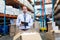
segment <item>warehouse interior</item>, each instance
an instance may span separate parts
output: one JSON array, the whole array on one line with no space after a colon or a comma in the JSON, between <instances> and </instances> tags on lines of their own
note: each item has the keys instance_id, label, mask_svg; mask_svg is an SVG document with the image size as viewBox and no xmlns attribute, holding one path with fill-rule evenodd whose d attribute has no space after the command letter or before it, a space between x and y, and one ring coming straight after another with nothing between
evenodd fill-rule
<instances>
[{"instance_id":1,"label":"warehouse interior","mask_svg":"<svg viewBox=\"0 0 60 40\"><path fill-rule=\"evenodd\" d=\"M0 40L60 40L60 13L59 15L60 11L60 0L0 0ZM31 31L30 29L27 33L23 32L25 33L19 33L21 32L16 25L16 20L18 16L18 15L22 14L23 10L22 12L22 7L25 6L26 6L28 10L29 16L30 14L33 20L33 25L31 29ZM43 24L42 19L43 21L42 17L44 17L45 22ZM45 20L46 16L49 20L49 23L47 20L46 18ZM45 26L49 25L48 26L48 27ZM43 26L44 24L44 28Z\"/></svg>"}]
</instances>

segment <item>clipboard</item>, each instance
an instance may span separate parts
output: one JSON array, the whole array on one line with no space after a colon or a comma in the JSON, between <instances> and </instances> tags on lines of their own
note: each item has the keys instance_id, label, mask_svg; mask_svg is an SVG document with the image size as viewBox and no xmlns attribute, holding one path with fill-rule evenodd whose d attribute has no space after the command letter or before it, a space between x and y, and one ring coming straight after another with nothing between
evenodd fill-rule
<instances>
[{"instance_id":1,"label":"clipboard","mask_svg":"<svg viewBox=\"0 0 60 40\"><path fill-rule=\"evenodd\" d=\"M21 21L22 24L24 24L24 26L28 26L28 22L23 22Z\"/></svg>"}]
</instances>

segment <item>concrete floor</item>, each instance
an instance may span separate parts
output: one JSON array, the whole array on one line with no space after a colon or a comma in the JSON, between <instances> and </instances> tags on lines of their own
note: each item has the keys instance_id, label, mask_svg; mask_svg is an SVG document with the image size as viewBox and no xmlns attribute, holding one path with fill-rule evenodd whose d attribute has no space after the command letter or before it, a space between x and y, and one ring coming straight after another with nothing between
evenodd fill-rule
<instances>
[{"instance_id":1,"label":"concrete floor","mask_svg":"<svg viewBox=\"0 0 60 40\"><path fill-rule=\"evenodd\" d=\"M5 36L2 36L0 39L1 40L12 40L14 38L9 36L9 35Z\"/></svg>"},{"instance_id":2,"label":"concrete floor","mask_svg":"<svg viewBox=\"0 0 60 40\"><path fill-rule=\"evenodd\" d=\"M43 40L47 40L45 36L45 33L40 33L41 36Z\"/></svg>"},{"instance_id":3,"label":"concrete floor","mask_svg":"<svg viewBox=\"0 0 60 40\"><path fill-rule=\"evenodd\" d=\"M8 35L6 36L2 36L0 39L1 40L13 40L13 37L11 37ZM49 40L51 39L47 39L45 33L40 33L41 36L43 40ZM60 38L58 39L56 36L56 40L59 40L60 40ZM48 36L49 36L49 35L48 34Z\"/></svg>"}]
</instances>

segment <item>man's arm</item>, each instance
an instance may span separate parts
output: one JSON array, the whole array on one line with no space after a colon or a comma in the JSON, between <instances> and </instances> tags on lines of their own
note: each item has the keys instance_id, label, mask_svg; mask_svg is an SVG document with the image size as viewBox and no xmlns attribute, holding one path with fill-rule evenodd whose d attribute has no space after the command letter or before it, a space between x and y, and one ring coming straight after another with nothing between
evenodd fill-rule
<instances>
[{"instance_id":1,"label":"man's arm","mask_svg":"<svg viewBox=\"0 0 60 40\"><path fill-rule=\"evenodd\" d=\"M33 26L33 20L30 15L30 19L28 24L30 28L31 27Z\"/></svg>"},{"instance_id":2,"label":"man's arm","mask_svg":"<svg viewBox=\"0 0 60 40\"><path fill-rule=\"evenodd\" d=\"M18 15L16 22L16 26L20 26L21 23L20 18Z\"/></svg>"},{"instance_id":3,"label":"man's arm","mask_svg":"<svg viewBox=\"0 0 60 40\"><path fill-rule=\"evenodd\" d=\"M21 16L20 15L17 17L16 26L22 26L25 25L21 23L21 19L20 18Z\"/></svg>"}]
</instances>

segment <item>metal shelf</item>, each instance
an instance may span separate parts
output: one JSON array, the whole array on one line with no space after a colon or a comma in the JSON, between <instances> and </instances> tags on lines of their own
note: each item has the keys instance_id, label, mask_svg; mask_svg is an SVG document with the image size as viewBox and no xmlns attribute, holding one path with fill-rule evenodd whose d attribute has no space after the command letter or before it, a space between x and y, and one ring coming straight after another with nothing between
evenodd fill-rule
<instances>
[{"instance_id":1,"label":"metal shelf","mask_svg":"<svg viewBox=\"0 0 60 40\"><path fill-rule=\"evenodd\" d=\"M12 18L16 19L17 17L18 16L14 15L5 14L5 17L8 18ZM0 13L0 18L4 18L4 14L2 13Z\"/></svg>"}]
</instances>

